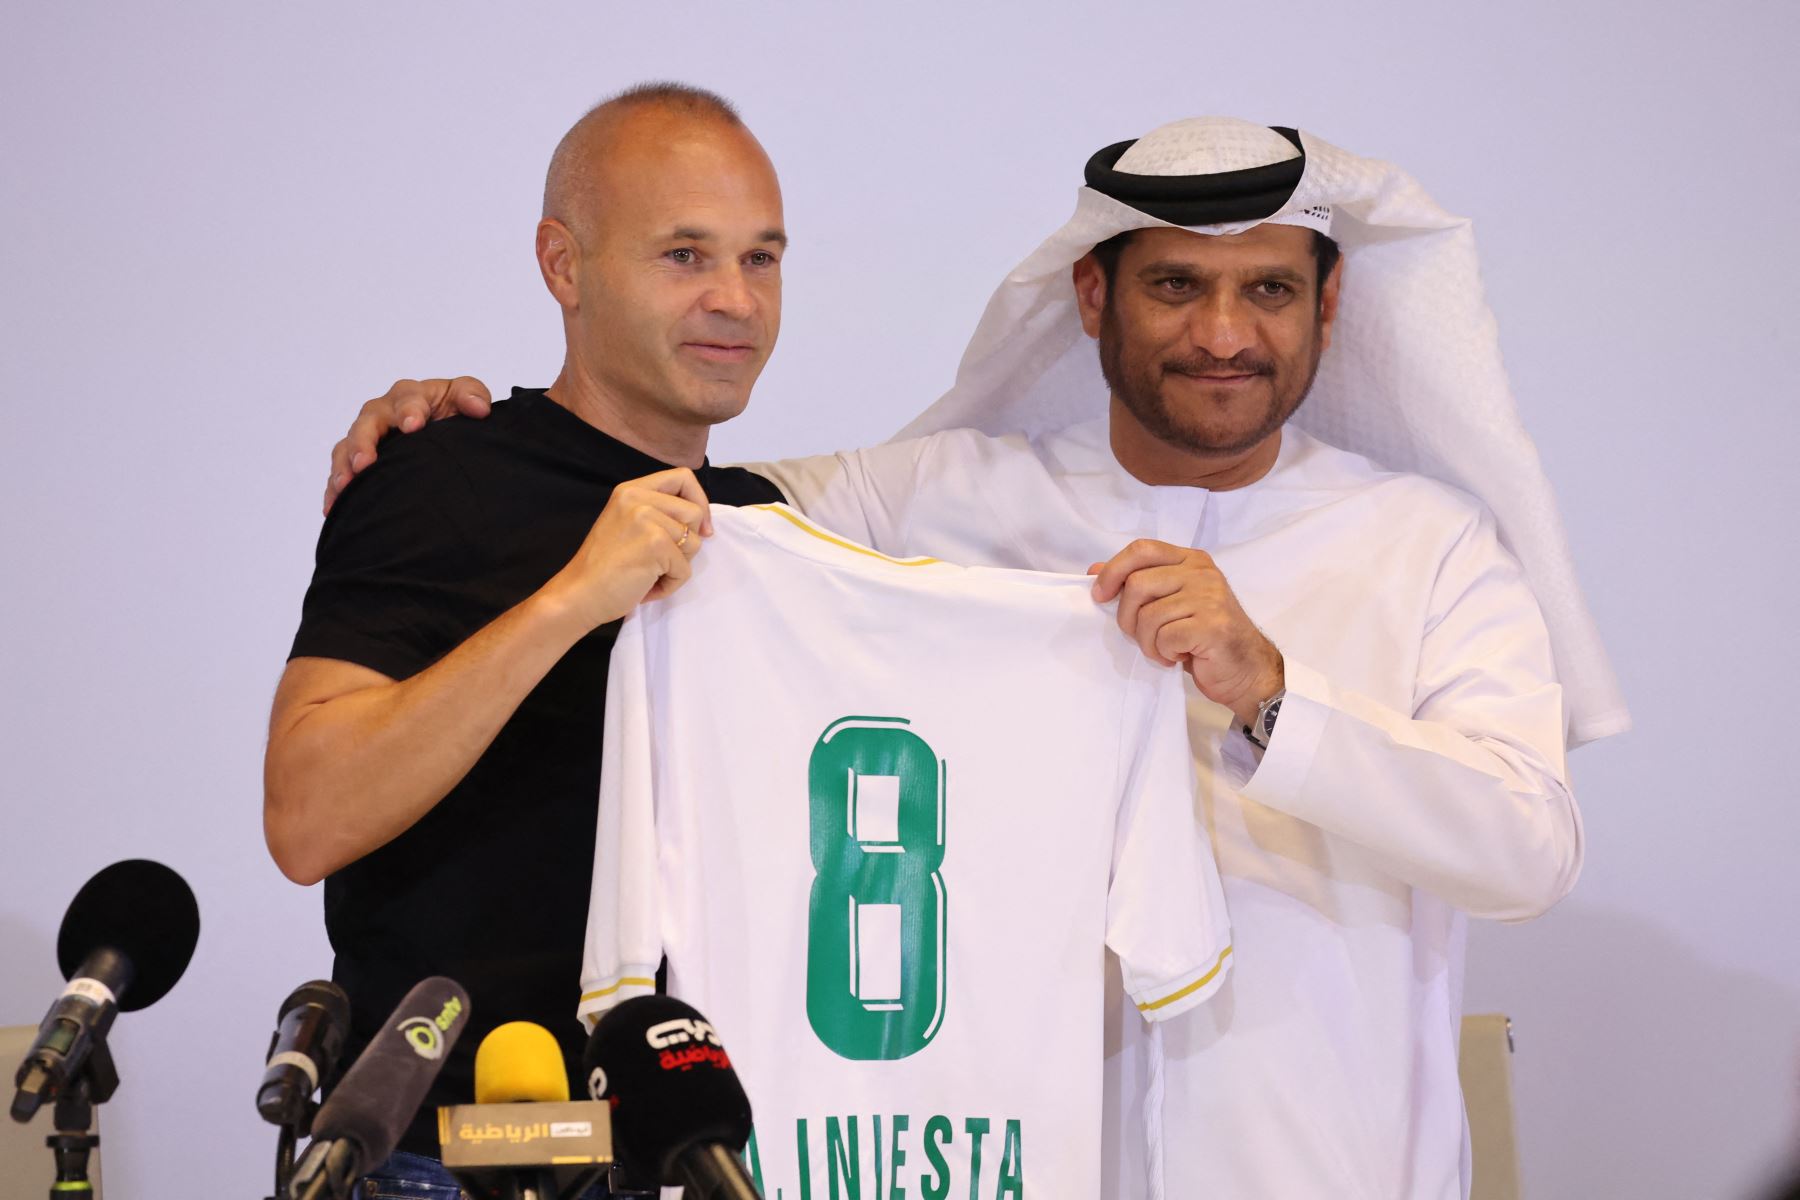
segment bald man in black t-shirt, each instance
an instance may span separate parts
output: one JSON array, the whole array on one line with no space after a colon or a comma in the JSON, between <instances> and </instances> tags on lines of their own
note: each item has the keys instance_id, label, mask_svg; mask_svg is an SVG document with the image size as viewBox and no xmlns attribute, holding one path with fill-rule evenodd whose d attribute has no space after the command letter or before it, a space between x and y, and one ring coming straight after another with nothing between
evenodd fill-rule
<instances>
[{"instance_id":1,"label":"bald man in black t-shirt","mask_svg":"<svg viewBox=\"0 0 1800 1200\"><path fill-rule=\"evenodd\" d=\"M296 883L326 882L326 916L339 980L352 999L354 1055L418 978L447 974L470 991L473 1020L395 1158L371 1177L456 1192L435 1162L434 1106L472 1100L472 1052L487 1029L510 1020L535 1020L557 1033L571 1064L581 1057L575 1010L593 840L607 656L620 619L640 602L681 587L710 527L706 504L780 500L775 486L745 471L711 468L704 458L710 427L740 413L778 334L783 223L779 186L766 154L722 99L666 84L627 93L590 112L565 136L552 161L537 241L539 267L564 316L566 361L548 390L518 390L484 422L450 421L388 447L336 504L323 530L299 633L275 698L265 769L264 830L273 859Z\"/></svg>"}]
</instances>

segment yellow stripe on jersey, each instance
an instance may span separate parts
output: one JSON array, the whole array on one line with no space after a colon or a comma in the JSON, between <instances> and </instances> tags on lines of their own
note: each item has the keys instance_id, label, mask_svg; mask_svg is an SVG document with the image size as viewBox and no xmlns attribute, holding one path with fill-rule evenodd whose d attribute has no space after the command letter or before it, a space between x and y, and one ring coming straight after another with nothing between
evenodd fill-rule
<instances>
[{"instance_id":1,"label":"yellow stripe on jersey","mask_svg":"<svg viewBox=\"0 0 1800 1200\"><path fill-rule=\"evenodd\" d=\"M749 506L762 511L771 512L785 519L802 530L820 539L845 549L880 559L889 563L902 566L923 566L940 562L937 558L923 557L907 559L895 558L829 533L808 522L790 509L779 504Z\"/></svg>"},{"instance_id":2,"label":"yellow stripe on jersey","mask_svg":"<svg viewBox=\"0 0 1800 1200\"><path fill-rule=\"evenodd\" d=\"M1213 968L1194 982L1165 997L1136 1005L1140 1011L1147 1012L1155 1010L1182 999L1211 982L1222 970L1225 960L1232 952L1233 947L1227 946L1221 953Z\"/></svg>"},{"instance_id":3,"label":"yellow stripe on jersey","mask_svg":"<svg viewBox=\"0 0 1800 1200\"><path fill-rule=\"evenodd\" d=\"M611 985L596 991L582 994L579 1000L583 1003L611 995L628 986L654 987L656 981L652 978L636 977L623 977Z\"/></svg>"}]
</instances>

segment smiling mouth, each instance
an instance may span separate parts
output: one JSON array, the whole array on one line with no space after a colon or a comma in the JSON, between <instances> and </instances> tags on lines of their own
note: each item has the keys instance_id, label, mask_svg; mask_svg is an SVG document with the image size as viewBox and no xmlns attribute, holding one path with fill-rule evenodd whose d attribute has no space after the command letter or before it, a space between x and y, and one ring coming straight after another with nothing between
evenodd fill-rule
<instances>
[{"instance_id":1,"label":"smiling mouth","mask_svg":"<svg viewBox=\"0 0 1800 1200\"><path fill-rule=\"evenodd\" d=\"M709 361L733 363L745 361L753 355L754 347L748 344L689 342L682 347Z\"/></svg>"},{"instance_id":2,"label":"smiling mouth","mask_svg":"<svg viewBox=\"0 0 1800 1200\"><path fill-rule=\"evenodd\" d=\"M1262 372L1244 372L1225 374L1201 374L1178 371L1170 371L1166 373L1185 379L1203 383L1230 385L1240 384L1262 378Z\"/></svg>"}]
</instances>

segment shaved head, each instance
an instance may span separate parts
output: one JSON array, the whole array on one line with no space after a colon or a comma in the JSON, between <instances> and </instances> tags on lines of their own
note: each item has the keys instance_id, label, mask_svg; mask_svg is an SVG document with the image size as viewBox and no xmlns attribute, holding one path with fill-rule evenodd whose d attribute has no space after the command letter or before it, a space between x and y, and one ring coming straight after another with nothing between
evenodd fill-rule
<instances>
[{"instance_id":1,"label":"shaved head","mask_svg":"<svg viewBox=\"0 0 1800 1200\"><path fill-rule=\"evenodd\" d=\"M700 463L709 426L739 414L780 330L780 263L787 245L778 177L763 148L729 103L713 93L677 84L647 84L630 89L590 110L562 139L550 164L536 242L540 269L563 312L568 357L551 396L594 418L591 422L668 462Z\"/></svg>"},{"instance_id":2,"label":"shaved head","mask_svg":"<svg viewBox=\"0 0 1800 1200\"><path fill-rule=\"evenodd\" d=\"M571 127L554 150L547 173L542 216L562 222L583 243L590 242L601 197L606 188L605 165L618 157L625 143L666 136L683 126L712 125L742 131L743 137L754 141L732 102L712 91L674 82L646 82L631 87L597 104Z\"/></svg>"}]
</instances>

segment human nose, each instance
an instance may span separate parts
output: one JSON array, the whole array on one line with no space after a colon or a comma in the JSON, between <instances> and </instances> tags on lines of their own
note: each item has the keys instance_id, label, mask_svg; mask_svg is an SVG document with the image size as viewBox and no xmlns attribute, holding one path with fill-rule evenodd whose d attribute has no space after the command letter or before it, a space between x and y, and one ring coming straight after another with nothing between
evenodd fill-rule
<instances>
[{"instance_id":1,"label":"human nose","mask_svg":"<svg viewBox=\"0 0 1800 1200\"><path fill-rule=\"evenodd\" d=\"M1195 346L1220 359L1229 359L1255 344L1254 319L1240 298L1221 289L1221 293L1206 298L1191 306L1189 318L1190 338Z\"/></svg>"},{"instance_id":2,"label":"human nose","mask_svg":"<svg viewBox=\"0 0 1800 1200\"><path fill-rule=\"evenodd\" d=\"M742 267L736 263L723 266L714 276L703 298L705 310L736 320L747 319L755 310L756 300Z\"/></svg>"}]
</instances>

